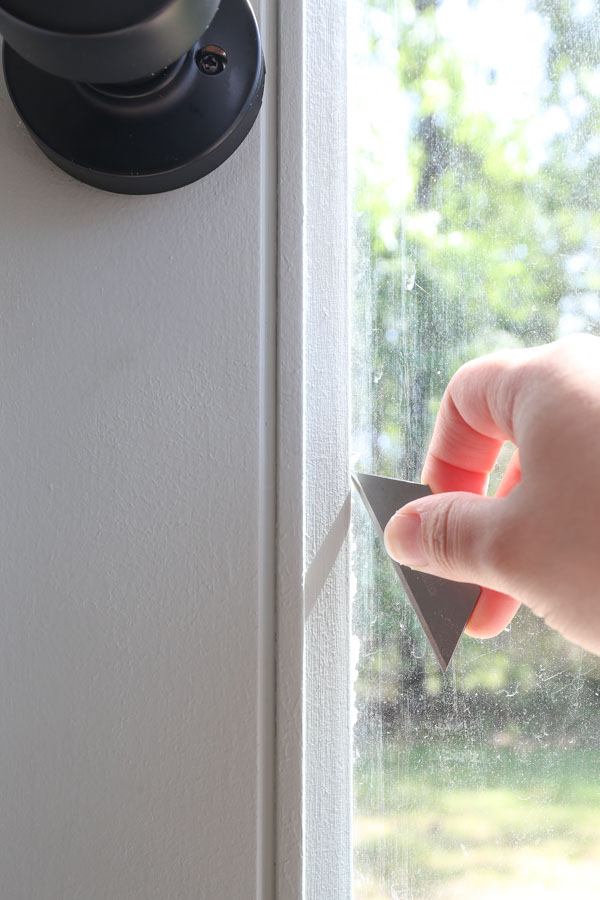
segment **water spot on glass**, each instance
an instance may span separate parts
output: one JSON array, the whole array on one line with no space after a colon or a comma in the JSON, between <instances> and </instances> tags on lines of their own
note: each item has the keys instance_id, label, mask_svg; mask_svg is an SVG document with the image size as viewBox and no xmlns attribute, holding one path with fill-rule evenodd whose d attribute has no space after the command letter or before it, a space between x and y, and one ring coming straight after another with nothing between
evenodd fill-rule
<instances>
[{"instance_id":1,"label":"water spot on glass","mask_svg":"<svg viewBox=\"0 0 600 900\"><path fill-rule=\"evenodd\" d=\"M529 254L529 250L526 244L519 244L514 247L513 252L513 257L518 260L522 260L526 258Z\"/></svg>"},{"instance_id":2,"label":"water spot on glass","mask_svg":"<svg viewBox=\"0 0 600 900\"><path fill-rule=\"evenodd\" d=\"M587 254L583 253L578 253L568 257L566 261L566 271L572 274L581 272L588 266L589 262Z\"/></svg>"},{"instance_id":3,"label":"water spot on glass","mask_svg":"<svg viewBox=\"0 0 600 900\"><path fill-rule=\"evenodd\" d=\"M511 698L516 696L519 692L519 688L517 687L514 691L510 691L506 689L502 689L497 691L496 693L499 694L504 694L507 698Z\"/></svg>"}]
</instances>

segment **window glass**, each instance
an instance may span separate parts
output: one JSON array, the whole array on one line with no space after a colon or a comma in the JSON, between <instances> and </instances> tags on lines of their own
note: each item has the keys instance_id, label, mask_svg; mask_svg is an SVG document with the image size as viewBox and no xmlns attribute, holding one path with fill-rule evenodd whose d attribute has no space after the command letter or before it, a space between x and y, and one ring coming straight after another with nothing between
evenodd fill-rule
<instances>
[{"instance_id":1,"label":"window glass","mask_svg":"<svg viewBox=\"0 0 600 900\"><path fill-rule=\"evenodd\" d=\"M350 0L350 100L353 179L353 465L361 471L418 480L439 401L451 374L466 360L495 349L540 344L575 330L600 333L600 13L594 0ZM356 671L354 749L354 887L356 900L422 900L597 897L600 883L600 661L561 639L524 608L499 638L484 643L463 637L444 677L360 502L353 505L353 616Z\"/></svg>"}]
</instances>

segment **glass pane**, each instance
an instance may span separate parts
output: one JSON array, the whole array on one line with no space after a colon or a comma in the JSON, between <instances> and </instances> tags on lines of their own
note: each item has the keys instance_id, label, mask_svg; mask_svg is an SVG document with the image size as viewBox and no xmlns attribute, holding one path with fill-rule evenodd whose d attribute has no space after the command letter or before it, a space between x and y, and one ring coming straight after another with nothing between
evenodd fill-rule
<instances>
[{"instance_id":1,"label":"glass pane","mask_svg":"<svg viewBox=\"0 0 600 900\"><path fill-rule=\"evenodd\" d=\"M418 480L438 404L450 376L463 361L494 349L544 343L573 330L600 333L600 13L594 0L350 0L351 146L353 158L353 464L358 470ZM444 678L360 503L353 504L354 627L356 656L354 766L355 792L355 897L359 900L420 900L597 897L600 881L600 661L561 639L523 608L506 632L490 643L463 638Z\"/></svg>"}]
</instances>

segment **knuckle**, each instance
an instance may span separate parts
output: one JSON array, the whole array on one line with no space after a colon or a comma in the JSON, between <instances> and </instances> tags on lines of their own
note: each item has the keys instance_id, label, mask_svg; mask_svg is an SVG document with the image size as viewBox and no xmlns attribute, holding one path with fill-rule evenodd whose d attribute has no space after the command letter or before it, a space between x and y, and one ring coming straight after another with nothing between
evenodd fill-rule
<instances>
[{"instance_id":1,"label":"knuckle","mask_svg":"<svg viewBox=\"0 0 600 900\"><path fill-rule=\"evenodd\" d=\"M496 515L483 518L473 514L473 508L467 499L448 496L447 500L438 501L428 512L422 534L426 552L432 567L443 573L458 571L476 571L480 573L488 572L497 581L498 576L503 577L505 573L518 571L527 566L526 549L520 530L502 512L503 499L489 499L494 505Z\"/></svg>"},{"instance_id":2,"label":"knuckle","mask_svg":"<svg viewBox=\"0 0 600 900\"><path fill-rule=\"evenodd\" d=\"M448 502L437 502L427 517L423 536L426 550L431 562L438 568L447 569L455 557L455 551L457 547L457 530L452 513L452 504Z\"/></svg>"}]
</instances>

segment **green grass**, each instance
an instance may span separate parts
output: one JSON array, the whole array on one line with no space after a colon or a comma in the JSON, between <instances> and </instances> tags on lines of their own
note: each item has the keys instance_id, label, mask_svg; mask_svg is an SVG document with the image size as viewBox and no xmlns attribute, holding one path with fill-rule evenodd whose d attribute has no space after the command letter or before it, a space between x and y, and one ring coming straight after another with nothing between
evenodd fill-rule
<instances>
[{"instance_id":1,"label":"green grass","mask_svg":"<svg viewBox=\"0 0 600 900\"><path fill-rule=\"evenodd\" d=\"M485 900L505 896L516 898L563 898L577 885L577 898L597 897L600 880L600 751L562 748L539 751L489 747L460 751L455 745L438 741L436 747L388 745L380 755L359 758L355 767L355 900L453 900Z\"/></svg>"}]
</instances>

